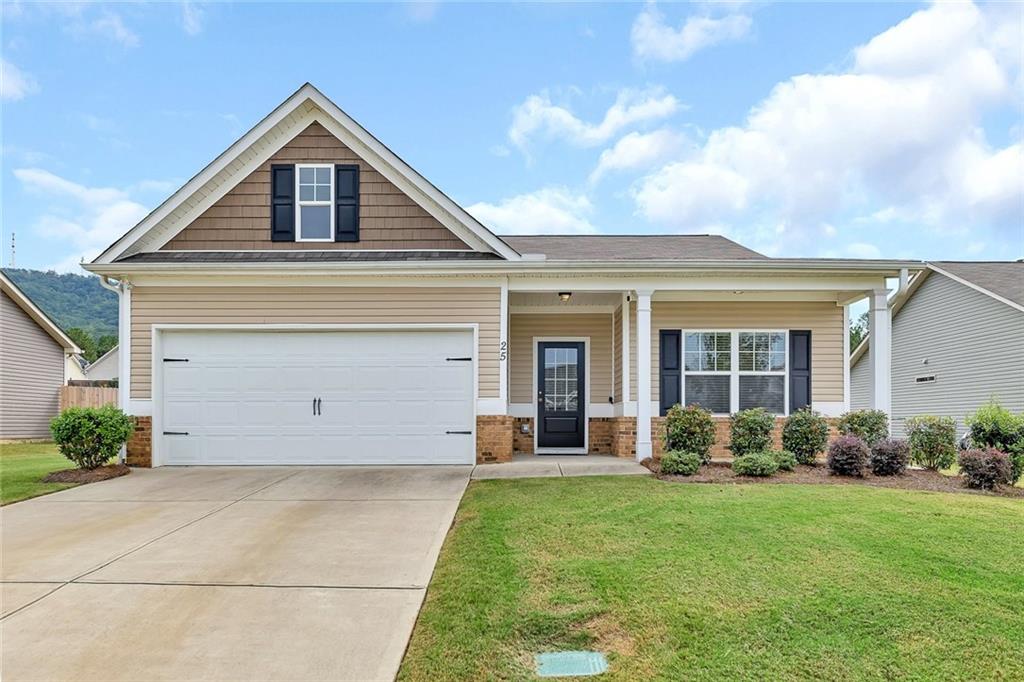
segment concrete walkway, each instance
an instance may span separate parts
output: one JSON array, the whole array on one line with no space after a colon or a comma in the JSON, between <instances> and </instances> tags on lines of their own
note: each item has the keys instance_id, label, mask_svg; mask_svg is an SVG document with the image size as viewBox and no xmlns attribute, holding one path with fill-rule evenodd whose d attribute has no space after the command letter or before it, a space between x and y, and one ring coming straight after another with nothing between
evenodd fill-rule
<instances>
[{"instance_id":1,"label":"concrete walkway","mask_svg":"<svg viewBox=\"0 0 1024 682\"><path fill-rule=\"evenodd\" d=\"M593 455L582 456L562 455L516 455L511 462L478 465L473 469L472 478L479 479L592 476L599 475L650 475L650 471L632 459L609 456Z\"/></svg>"},{"instance_id":2,"label":"concrete walkway","mask_svg":"<svg viewBox=\"0 0 1024 682\"><path fill-rule=\"evenodd\" d=\"M396 674L442 544L473 467L457 467L216 467L137 470L127 476L4 507L0 512L2 538L0 658L5 682L24 680L388 680Z\"/></svg>"}]
</instances>

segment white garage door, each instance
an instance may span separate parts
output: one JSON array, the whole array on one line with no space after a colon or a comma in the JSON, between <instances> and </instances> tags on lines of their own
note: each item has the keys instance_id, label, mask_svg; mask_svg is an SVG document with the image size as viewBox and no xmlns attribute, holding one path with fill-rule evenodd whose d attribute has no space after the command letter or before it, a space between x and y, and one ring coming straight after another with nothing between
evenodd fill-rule
<instances>
[{"instance_id":1,"label":"white garage door","mask_svg":"<svg viewBox=\"0 0 1024 682\"><path fill-rule=\"evenodd\" d=\"M264 332L205 331L166 331L162 333L162 413L160 459L162 464L192 465L277 464L466 464L475 461L472 331L416 331Z\"/></svg>"}]
</instances>

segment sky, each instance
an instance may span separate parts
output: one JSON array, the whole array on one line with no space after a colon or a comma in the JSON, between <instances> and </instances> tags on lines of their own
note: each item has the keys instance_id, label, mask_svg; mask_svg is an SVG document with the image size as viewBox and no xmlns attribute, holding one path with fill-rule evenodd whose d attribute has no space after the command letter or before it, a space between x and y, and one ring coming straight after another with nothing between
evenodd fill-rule
<instances>
[{"instance_id":1,"label":"sky","mask_svg":"<svg viewBox=\"0 0 1024 682\"><path fill-rule=\"evenodd\" d=\"M465 4L3 3L0 18L1 263L9 267L11 233L16 233L18 267L75 271L126 231L308 80L404 159L496 233L720 233L770 256L944 259L1014 259L1024 256L1024 4L918 3Z\"/></svg>"}]
</instances>

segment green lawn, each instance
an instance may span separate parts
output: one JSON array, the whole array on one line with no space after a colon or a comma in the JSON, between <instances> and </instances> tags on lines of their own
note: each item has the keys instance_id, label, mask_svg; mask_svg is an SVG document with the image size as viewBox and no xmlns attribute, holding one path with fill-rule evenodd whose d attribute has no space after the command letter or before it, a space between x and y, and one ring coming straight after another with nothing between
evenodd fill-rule
<instances>
[{"instance_id":1,"label":"green lawn","mask_svg":"<svg viewBox=\"0 0 1024 682\"><path fill-rule=\"evenodd\" d=\"M58 453L56 445L52 443L0 443L0 504L7 504L71 487L76 484L60 483L42 483L41 479L50 472L74 467L71 462Z\"/></svg>"},{"instance_id":2,"label":"green lawn","mask_svg":"<svg viewBox=\"0 0 1024 682\"><path fill-rule=\"evenodd\" d=\"M399 677L404 680L530 679L533 652L593 648L608 651L612 669L600 679L732 679L1024 679L1024 505L1020 500L964 494L909 492L855 486L671 484L644 477L474 481L467 492L440 558Z\"/></svg>"}]
</instances>

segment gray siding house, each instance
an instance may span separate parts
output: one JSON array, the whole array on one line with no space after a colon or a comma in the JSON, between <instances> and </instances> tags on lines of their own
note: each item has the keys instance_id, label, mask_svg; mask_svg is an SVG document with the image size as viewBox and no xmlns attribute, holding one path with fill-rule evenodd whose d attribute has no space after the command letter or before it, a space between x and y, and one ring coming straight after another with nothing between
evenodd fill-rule
<instances>
[{"instance_id":1,"label":"gray siding house","mask_svg":"<svg viewBox=\"0 0 1024 682\"><path fill-rule=\"evenodd\" d=\"M905 419L914 415L927 414L955 417L959 434L965 431L964 418L992 397L1014 412L1024 412L1024 261L1007 262L934 262L916 276L904 293L893 298L890 304L892 315L892 430L895 437L905 436ZM870 341L868 337L851 355L851 410L869 407L871 375L866 356Z\"/></svg>"},{"instance_id":2,"label":"gray siding house","mask_svg":"<svg viewBox=\"0 0 1024 682\"><path fill-rule=\"evenodd\" d=\"M49 422L58 412L58 389L65 383L66 357L81 352L74 342L17 288L4 274L0 271L0 440L31 439L50 437Z\"/></svg>"}]
</instances>

